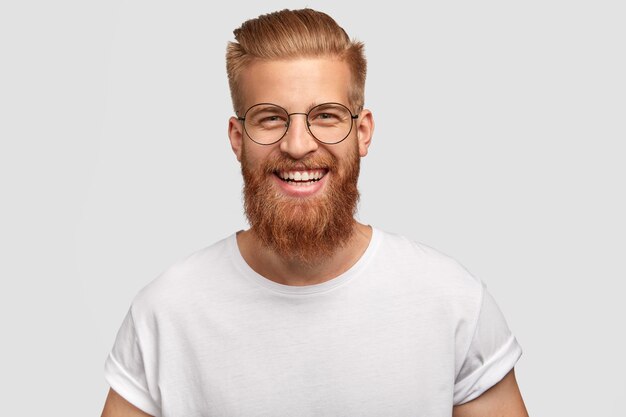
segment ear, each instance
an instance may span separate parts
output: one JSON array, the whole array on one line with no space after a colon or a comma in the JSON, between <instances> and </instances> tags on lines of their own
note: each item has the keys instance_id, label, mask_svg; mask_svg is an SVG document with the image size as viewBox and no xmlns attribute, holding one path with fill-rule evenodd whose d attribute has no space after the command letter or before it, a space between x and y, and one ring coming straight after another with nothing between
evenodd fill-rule
<instances>
[{"instance_id":1,"label":"ear","mask_svg":"<svg viewBox=\"0 0 626 417\"><path fill-rule=\"evenodd\" d=\"M228 127L228 134L233 152L234 152L238 161L241 162L242 151L243 145L243 136L244 134L243 129L243 125L240 120L233 116L234 117L230 117Z\"/></svg>"},{"instance_id":2,"label":"ear","mask_svg":"<svg viewBox=\"0 0 626 417\"><path fill-rule=\"evenodd\" d=\"M365 109L360 112L357 124L357 138L358 142L359 154L361 157L365 157L367 155L369 146L370 146L373 135L375 125L372 113L370 110Z\"/></svg>"}]
</instances>

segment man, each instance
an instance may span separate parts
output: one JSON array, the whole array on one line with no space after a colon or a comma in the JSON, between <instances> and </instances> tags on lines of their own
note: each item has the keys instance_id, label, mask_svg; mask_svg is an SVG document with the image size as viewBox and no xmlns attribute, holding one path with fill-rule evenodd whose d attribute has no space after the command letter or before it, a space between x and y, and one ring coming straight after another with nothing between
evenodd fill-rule
<instances>
[{"instance_id":1,"label":"man","mask_svg":"<svg viewBox=\"0 0 626 417\"><path fill-rule=\"evenodd\" d=\"M232 148L242 168L246 214L251 227L190 256L144 288L135 298L104 367L111 388L102 416L457 416L527 416L512 369L522 352L485 287L455 261L425 246L359 223L354 218L358 196L357 183L360 159L367 154L374 128L373 114L364 107L365 61L362 44L351 40L332 18L322 13L307 9L272 13L246 22L234 32L237 42L228 45L227 68L236 117L229 119L228 131Z\"/></svg>"}]
</instances>

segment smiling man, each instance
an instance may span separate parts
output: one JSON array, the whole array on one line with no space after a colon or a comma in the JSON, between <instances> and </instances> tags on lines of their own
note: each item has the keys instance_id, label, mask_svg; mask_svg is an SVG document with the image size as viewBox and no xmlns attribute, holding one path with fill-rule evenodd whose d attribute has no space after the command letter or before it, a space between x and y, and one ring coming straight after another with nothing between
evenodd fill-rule
<instances>
[{"instance_id":1,"label":"smiling man","mask_svg":"<svg viewBox=\"0 0 626 417\"><path fill-rule=\"evenodd\" d=\"M522 351L486 288L454 260L426 246L355 221L360 160L367 155L374 129L373 113L364 108L365 61L362 44L351 40L330 16L310 9L277 12L247 21L235 33L236 42L228 44L227 67L235 114L227 123L230 140L244 177L244 206L251 227L190 256L144 288L133 301L105 365L105 376L111 387L102 416L444 416L527 416L512 370Z\"/></svg>"},{"instance_id":2,"label":"smiling man","mask_svg":"<svg viewBox=\"0 0 626 417\"><path fill-rule=\"evenodd\" d=\"M359 259L371 241L371 229L354 221L358 195L357 185L360 157L366 156L373 130L372 114L350 99L351 72L346 62L338 57L314 57L306 56L289 59L260 60L250 63L238 74L232 74L237 80L232 94L240 94L237 88L246 88L238 100L242 116L230 118L229 134L234 152L241 163L244 180L245 210L252 229L239 235L238 242L243 257L257 272L273 281L288 285L308 285L320 283L339 276ZM351 108L359 109L353 115Z\"/></svg>"}]
</instances>

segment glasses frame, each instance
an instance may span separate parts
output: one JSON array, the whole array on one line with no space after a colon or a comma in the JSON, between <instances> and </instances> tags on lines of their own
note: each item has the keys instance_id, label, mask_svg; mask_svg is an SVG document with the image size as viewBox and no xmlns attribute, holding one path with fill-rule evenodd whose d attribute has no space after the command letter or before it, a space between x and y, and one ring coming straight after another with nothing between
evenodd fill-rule
<instances>
[{"instance_id":1,"label":"glasses frame","mask_svg":"<svg viewBox=\"0 0 626 417\"><path fill-rule=\"evenodd\" d=\"M255 104L248 108L242 118L237 114L237 119L241 121L245 132L249 139L258 145L267 146L273 145L281 141L288 133L291 122L291 115L306 115L306 128L310 135L317 141L326 145L334 145L340 143L346 139L351 133L354 125L353 121L357 119L359 115L354 115L350 109L342 103L334 102L328 102L319 104L313 107L307 113L299 112L290 113L283 107L273 103L265 102ZM275 106L283 110L287 116L287 125L285 131L281 137L275 141L270 143L264 143L258 142L248 133L245 122L246 116L251 109L261 105L270 105ZM350 129L345 137L335 142L326 142L321 140L314 135L310 128L311 124L309 122L309 114L316 108L328 105L338 105L346 109L351 116Z\"/></svg>"}]
</instances>

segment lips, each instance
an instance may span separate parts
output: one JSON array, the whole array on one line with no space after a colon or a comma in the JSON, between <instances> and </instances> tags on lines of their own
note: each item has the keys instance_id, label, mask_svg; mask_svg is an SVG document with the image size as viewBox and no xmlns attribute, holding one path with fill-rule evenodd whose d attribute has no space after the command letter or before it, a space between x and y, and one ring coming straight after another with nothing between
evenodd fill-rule
<instances>
[{"instance_id":1,"label":"lips","mask_svg":"<svg viewBox=\"0 0 626 417\"><path fill-rule=\"evenodd\" d=\"M296 197L300 198L307 197L311 197L318 194L325 186L329 170L314 168L315 169L280 170L274 172L275 183L285 196Z\"/></svg>"},{"instance_id":2,"label":"lips","mask_svg":"<svg viewBox=\"0 0 626 417\"><path fill-rule=\"evenodd\" d=\"M299 160L295 160L286 156L282 155L276 158L268 159L259 173L273 179L272 183L274 184L283 196L300 198L316 196L322 192L330 178L330 174L334 175L337 169L337 160L330 155L322 154L312 158L307 158Z\"/></svg>"},{"instance_id":3,"label":"lips","mask_svg":"<svg viewBox=\"0 0 626 417\"><path fill-rule=\"evenodd\" d=\"M328 170L322 169L313 169L311 170L284 170L275 172L275 175L283 181L290 183L294 185L304 185L317 182L323 178L326 174Z\"/></svg>"}]
</instances>

